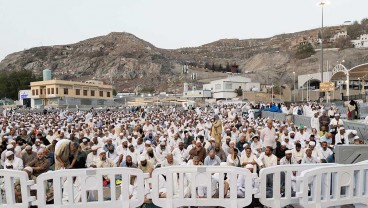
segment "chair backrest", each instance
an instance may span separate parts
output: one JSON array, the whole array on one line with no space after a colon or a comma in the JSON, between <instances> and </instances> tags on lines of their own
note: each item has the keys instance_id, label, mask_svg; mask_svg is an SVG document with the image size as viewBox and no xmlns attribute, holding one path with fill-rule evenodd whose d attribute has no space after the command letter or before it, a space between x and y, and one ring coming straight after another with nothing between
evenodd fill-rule
<instances>
[{"instance_id":1,"label":"chair backrest","mask_svg":"<svg viewBox=\"0 0 368 208\"><path fill-rule=\"evenodd\" d=\"M36 197L30 195L30 186L34 184L34 181L28 179L28 174L24 171L8 170L0 170L0 189L1 193L0 198L0 206L13 207L29 207L30 205L34 205L35 201L36 201ZM15 193L15 189L18 185L17 189L20 188L21 198L21 202L16 203Z\"/></svg>"},{"instance_id":2,"label":"chair backrest","mask_svg":"<svg viewBox=\"0 0 368 208\"><path fill-rule=\"evenodd\" d=\"M301 174L297 179L300 184L300 189L297 194L300 198L299 203L305 207L324 207L339 206L349 204L363 204L368 207L368 167L367 163L357 163L359 164L347 165L339 165L328 167L319 167L304 171Z\"/></svg>"},{"instance_id":3,"label":"chair backrest","mask_svg":"<svg viewBox=\"0 0 368 208\"><path fill-rule=\"evenodd\" d=\"M286 165L282 165L265 168L260 170L259 179L259 188L260 192L254 196L257 198L259 198L261 203L266 206L273 207L283 207L292 204L298 203L299 199L295 195L296 190L292 190L292 183L295 183L294 188L297 189L296 178L302 171L314 168L318 166L330 166L335 164L325 164L304 164Z\"/></svg>"},{"instance_id":4,"label":"chair backrest","mask_svg":"<svg viewBox=\"0 0 368 208\"><path fill-rule=\"evenodd\" d=\"M66 206L75 207L123 207L127 208L132 207L137 207L143 204L144 200L144 174L140 169L126 168L119 167L117 168L108 168L86 169L64 170L49 172L40 175L37 179L37 189L38 207L45 207ZM52 185L54 204L46 204L46 193L49 185ZM135 183L134 188L137 193L135 197L130 198L131 192L130 184L132 177L135 178ZM105 184L103 178L109 179L110 183L109 185ZM93 194L95 199L92 201L86 199ZM121 184L116 185L116 181L117 179L121 180Z\"/></svg>"},{"instance_id":5,"label":"chair backrest","mask_svg":"<svg viewBox=\"0 0 368 208\"><path fill-rule=\"evenodd\" d=\"M177 166L173 167L167 167L154 170L152 176L152 200L155 205L167 208L185 206L211 206L234 207L244 207L249 205L252 201L252 196L253 192L252 185L252 174L247 169L234 167L214 166ZM237 179L240 174L245 178L245 198L237 198ZM160 198L160 185L163 175L166 180L166 198ZM230 198L224 198L224 186L225 182L224 177L226 173L230 189ZM204 186L207 190L207 194L206 198L198 198L197 195L198 188L203 188ZM212 197L212 190L214 184L217 188L217 185L212 183L215 179L218 183L218 198Z\"/></svg>"}]
</instances>

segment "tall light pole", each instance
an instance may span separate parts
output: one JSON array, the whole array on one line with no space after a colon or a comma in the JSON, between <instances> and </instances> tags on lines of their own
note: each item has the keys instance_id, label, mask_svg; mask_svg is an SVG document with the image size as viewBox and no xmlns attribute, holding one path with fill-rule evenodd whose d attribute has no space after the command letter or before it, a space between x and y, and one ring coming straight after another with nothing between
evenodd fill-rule
<instances>
[{"instance_id":1,"label":"tall light pole","mask_svg":"<svg viewBox=\"0 0 368 208\"><path fill-rule=\"evenodd\" d=\"M361 94L360 87L361 81L360 83L360 78L358 78L358 84L359 94L359 98Z\"/></svg>"},{"instance_id":2,"label":"tall light pole","mask_svg":"<svg viewBox=\"0 0 368 208\"><path fill-rule=\"evenodd\" d=\"M324 59L323 46L324 34L323 36L324 22L324 7L325 7L330 3L326 0L320 0L322 1L318 2L317 6L321 7L322 16L321 16L322 21L320 22L322 22L321 29L321 82L325 81L323 79L324 63Z\"/></svg>"},{"instance_id":3,"label":"tall light pole","mask_svg":"<svg viewBox=\"0 0 368 208\"><path fill-rule=\"evenodd\" d=\"M293 102L295 102L295 90L296 92L295 83L295 70L293 73L294 78L293 82L294 80L293 85L293 89L294 87L293 94L294 94L293 97Z\"/></svg>"}]
</instances>

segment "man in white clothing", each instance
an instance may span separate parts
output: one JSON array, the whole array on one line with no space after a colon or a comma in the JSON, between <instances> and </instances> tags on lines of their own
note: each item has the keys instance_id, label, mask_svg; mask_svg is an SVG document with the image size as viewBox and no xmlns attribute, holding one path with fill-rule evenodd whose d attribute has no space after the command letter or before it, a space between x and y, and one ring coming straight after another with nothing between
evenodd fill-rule
<instances>
[{"instance_id":1,"label":"man in white clothing","mask_svg":"<svg viewBox=\"0 0 368 208\"><path fill-rule=\"evenodd\" d=\"M90 149L92 149L92 153L91 151L87 156L86 163L86 167L89 168L96 168L97 166L97 164L100 159L98 154L97 153L98 147L96 146L94 146Z\"/></svg>"},{"instance_id":2,"label":"man in white clothing","mask_svg":"<svg viewBox=\"0 0 368 208\"><path fill-rule=\"evenodd\" d=\"M267 126L261 131L260 140L262 143L263 141L264 146L269 146L273 148L276 148L276 139L275 141L276 132L273 126L273 121L270 119L268 119L267 122Z\"/></svg>"},{"instance_id":3,"label":"man in white clothing","mask_svg":"<svg viewBox=\"0 0 368 208\"><path fill-rule=\"evenodd\" d=\"M21 170L23 169L23 161L19 158L15 157L13 152L12 151L8 151L5 153L6 159L4 163L4 169Z\"/></svg>"},{"instance_id":4,"label":"man in white clothing","mask_svg":"<svg viewBox=\"0 0 368 208\"><path fill-rule=\"evenodd\" d=\"M321 145L322 148L318 151L318 156L316 157L320 160L326 160L328 156L329 156L334 153L332 151L329 147L328 149L328 145L327 142L323 141Z\"/></svg>"},{"instance_id":5,"label":"man in white clothing","mask_svg":"<svg viewBox=\"0 0 368 208\"><path fill-rule=\"evenodd\" d=\"M265 152L262 152L259 157L258 160L258 164L261 168L265 168L278 165L277 164L277 157L273 154L272 153L273 150L272 147L268 146L265 148Z\"/></svg>"},{"instance_id":6,"label":"man in white clothing","mask_svg":"<svg viewBox=\"0 0 368 208\"><path fill-rule=\"evenodd\" d=\"M319 117L319 113L317 110L314 114L314 115L311 119L311 127L312 129L316 129L318 131L320 128Z\"/></svg>"},{"instance_id":7,"label":"man in white clothing","mask_svg":"<svg viewBox=\"0 0 368 208\"><path fill-rule=\"evenodd\" d=\"M339 130L339 134L338 132L335 136L335 145L341 143L339 144L348 145L349 143L349 134L346 132L344 127L340 127Z\"/></svg>"},{"instance_id":8,"label":"man in white clothing","mask_svg":"<svg viewBox=\"0 0 368 208\"><path fill-rule=\"evenodd\" d=\"M189 157L189 152L184 148L184 144L182 140L179 140L179 144L177 148L174 149L172 153L175 158L180 162L186 162Z\"/></svg>"}]
</instances>

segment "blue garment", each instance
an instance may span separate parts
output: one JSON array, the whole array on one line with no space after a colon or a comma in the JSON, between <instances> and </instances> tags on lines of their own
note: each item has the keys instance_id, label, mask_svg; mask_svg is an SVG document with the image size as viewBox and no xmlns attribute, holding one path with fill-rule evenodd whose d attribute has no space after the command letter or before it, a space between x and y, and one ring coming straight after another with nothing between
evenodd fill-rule
<instances>
[{"instance_id":1,"label":"blue garment","mask_svg":"<svg viewBox=\"0 0 368 208\"><path fill-rule=\"evenodd\" d=\"M335 163L335 159L334 154L329 155L326 159L327 163Z\"/></svg>"},{"instance_id":2,"label":"blue garment","mask_svg":"<svg viewBox=\"0 0 368 208\"><path fill-rule=\"evenodd\" d=\"M262 110L265 111L276 112L281 113L281 111L276 105L272 104L270 108L266 108Z\"/></svg>"}]
</instances>

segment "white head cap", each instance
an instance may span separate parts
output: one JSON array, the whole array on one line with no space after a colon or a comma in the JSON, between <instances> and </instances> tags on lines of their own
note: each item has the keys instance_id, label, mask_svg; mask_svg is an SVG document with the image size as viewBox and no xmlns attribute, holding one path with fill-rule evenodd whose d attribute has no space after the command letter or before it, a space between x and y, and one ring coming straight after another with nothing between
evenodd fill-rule
<instances>
[{"instance_id":1,"label":"white head cap","mask_svg":"<svg viewBox=\"0 0 368 208\"><path fill-rule=\"evenodd\" d=\"M15 154L11 151L6 151L5 155L7 156L5 157L8 157Z\"/></svg>"},{"instance_id":2,"label":"white head cap","mask_svg":"<svg viewBox=\"0 0 368 208\"><path fill-rule=\"evenodd\" d=\"M252 169L254 168L252 164L248 164L244 167L247 169L253 168Z\"/></svg>"}]
</instances>

